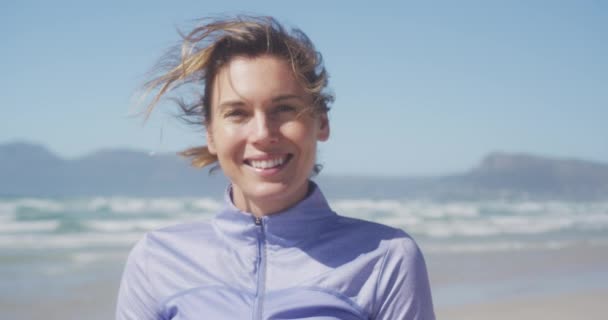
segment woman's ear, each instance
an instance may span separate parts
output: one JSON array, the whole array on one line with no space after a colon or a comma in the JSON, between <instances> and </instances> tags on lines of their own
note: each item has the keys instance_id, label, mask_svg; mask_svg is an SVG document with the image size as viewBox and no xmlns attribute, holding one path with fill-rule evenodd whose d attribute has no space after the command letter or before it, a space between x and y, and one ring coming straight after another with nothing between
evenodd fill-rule
<instances>
[{"instance_id":1,"label":"woman's ear","mask_svg":"<svg viewBox=\"0 0 608 320\"><path fill-rule=\"evenodd\" d=\"M327 141L329 137L330 133L330 128L329 121L327 113L323 112L325 113L320 114L318 119L319 125L319 130L317 136L317 140L320 141Z\"/></svg>"}]
</instances>

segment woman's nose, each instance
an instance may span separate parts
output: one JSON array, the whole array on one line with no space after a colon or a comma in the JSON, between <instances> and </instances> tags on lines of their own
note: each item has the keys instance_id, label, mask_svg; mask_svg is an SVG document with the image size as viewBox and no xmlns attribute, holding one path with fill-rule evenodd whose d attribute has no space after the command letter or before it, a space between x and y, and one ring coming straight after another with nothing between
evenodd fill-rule
<instances>
[{"instance_id":1,"label":"woman's nose","mask_svg":"<svg viewBox=\"0 0 608 320\"><path fill-rule=\"evenodd\" d=\"M251 138L256 143L273 143L278 141L278 124L268 115L264 113L259 113L255 115L253 123L254 126Z\"/></svg>"}]
</instances>

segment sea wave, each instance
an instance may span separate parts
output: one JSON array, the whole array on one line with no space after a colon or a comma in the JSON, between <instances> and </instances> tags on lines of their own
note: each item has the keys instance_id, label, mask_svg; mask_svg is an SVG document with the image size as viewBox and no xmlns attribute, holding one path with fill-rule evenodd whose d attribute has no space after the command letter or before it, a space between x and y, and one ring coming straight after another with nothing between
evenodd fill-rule
<instances>
[{"instance_id":1,"label":"sea wave","mask_svg":"<svg viewBox=\"0 0 608 320\"><path fill-rule=\"evenodd\" d=\"M3 221L0 225L0 233L21 233L28 232L26 233L37 232L48 232L57 229L60 224L60 221Z\"/></svg>"},{"instance_id":2,"label":"sea wave","mask_svg":"<svg viewBox=\"0 0 608 320\"><path fill-rule=\"evenodd\" d=\"M0 200L0 218L12 216L16 213L16 207L14 203L10 202L5 202Z\"/></svg>"},{"instance_id":3,"label":"sea wave","mask_svg":"<svg viewBox=\"0 0 608 320\"><path fill-rule=\"evenodd\" d=\"M438 253L471 253L494 252L516 251L527 250L557 250L576 245L579 243L575 241L561 241L556 240L552 241L539 242L511 241L484 242L472 243L440 243L428 244L423 247L424 252L429 254ZM598 242L589 241L588 245L603 245Z\"/></svg>"},{"instance_id":4,"label":"sea wave","mask_svg":"<svg viewBox=\"0 0 608 320\"><path fill-rule=\"evenodd\" d=\"M486 237L506 235L538 235L564 231L583 232L587 230L608 231L608 202L594 203L546 202L508 202L504 201L454 202L405 201L367 200L356 199L335 201L332 205L335 210L342 214L376 221L405 229L411 233L436 238L467 237Z\"/></svg>"},{"instance_id":5,"label":"sea wave","mask_svg":"<svg viewBox=\"0 0 608 320\"><path fill-rule=\"evenodd\" d=\"M201 198L203 199L199 199L193 200L191 202L191 207L194 209L198 209L198 211L204 211L214 213L219 211L223 206L223 202L218 201L210 198Z\"/></svg>"},{"instance_id":6,"label":"sea wave","mask_svg":"<svg viewBox=\"0 0 608 320\"><path fill-rule=\"evenodd\" d=\"M92 233L50 234L0 234L0 249L75 249L92 248L96 247L101 248L110 248L114 247L121 248L132 246L142 236L142 232L127 232L119 234L96 233Z\"/></svg>"},{"instance_id":7,"label":"sea wave","mask_svg":"<svg viewBox=\"0 0 608 320\"><path fill-rule=\"evenodd\" d=\"M394 200L380 200L352 199L350 200L340 200L332 202L332 206L337 212L352 216L366 216L373 214L381 213L398 216L416 216L433 218L456 217L475 217L480 215L479 208L475 203L453 203L439 204L430 202L418 201L414 201L402 202Z\"/></svg>"},{"instance_id":8,"label":"sea wave","mask_svg":"<svg viewBox=\"0 0 608 320\"><path fill-rule=\"evenodd\" d=\"M137 231L148 231L171 225L177 224L184 221L167 219L137 219L135 220L91 220L82 222L84 227L94 232L110 232L115 233Z\"/></svg>"},{"instance_id":9,"label":"sea wave","mask_svg":"<svg viewBox=\"0 0 608 320\"><path fill-rule=\"evenodd\" d=\"M4 199L0 200L0 218L5 220L14 217L19 212L38 212L55 213L63 211L65 209L64 205L61 201L36 198L22 198L9 200Z\"/></svg>"},{"instance_id":10,"label":"sea wave","mask_svg":"<svg viewBox=\"0 0 608 320\"><path fill-rule=\"evenodd\" d=\"M126 255L124 251L120 250L121 251L99 252L92 252L76 251L70 255L70 261L76 265L87 265L101 261L109 261L107 260L121 261L125 259Z\"/></svg>"},{"instance_id":11,"label":"sea wave","mask_svg":"<svg viewBox=\"0 0 608 320\"><path fill-rule=\"evenodd\" d=\"M60 200L49 199L37 198L23 198L17 200L13 202L15 209L27 209L45 212L60 212L65 210L65 203Z\"/></svg>"},{"instance_id":12,"label":"sea wave","mask_svg":"<svg viewBox=\"0 0 608 320\"><path fill-rule=\"evenodd\" d=\"M608 202L512 201L476 201L444 202L425 200L379 199L338 199L331 201L331 207L340 214L379 222L404 229L416 237L421 236L444 241L454 238L486 239L500 237L512 238L538 236L554 237L559 234L572 233L583 240L590 234L600 234L608 232ZM187 221L208 219L223 206L222 202L211 198L182 198L95 197L67 199L21 198L0 200L0 234L27 233L32 235L52 233L57 238L48 238L52 245L60 245L64 235L87 237L91 235L112 233L118 237L124 234L139 233ZM14 245L20 245L18 240L12 240ZM97 243L105 243L100 238Z\"/></svg>"},{"instance_id":13,"label":"sea wave","mask_svg":"<svg viewBox=\"0 0 608 320\"><path fill-rule=\"evenodd\" d=\"M167 197L159 198L115 197L95 197L91 198L52 199L42 198L27 198L5 199L0 199L0 216L14 214L20 212L57 213L75 213L79 214L85 212L108 212L120 214L137 214L158 213L173 213L182 211L211 212L217 212L222 206L222 202L209 198L182 198L178 197L172 198Z\"/></svg>"},{"instance_id":14,"label":"sea wave","mask_svg":"<svg viewBox=\"0 0 608 320\"><path fill-rule=\"evenodd\" d=\"M184 201L178 199L162 198L149 199L143 198L130 198L116 197L114 198L96 198L87 204L89 211L95 211L106 210L114 213L131 214L144 214L148 212L173 212L183 210L185 205Z\"/></svg>"}]
</instances>

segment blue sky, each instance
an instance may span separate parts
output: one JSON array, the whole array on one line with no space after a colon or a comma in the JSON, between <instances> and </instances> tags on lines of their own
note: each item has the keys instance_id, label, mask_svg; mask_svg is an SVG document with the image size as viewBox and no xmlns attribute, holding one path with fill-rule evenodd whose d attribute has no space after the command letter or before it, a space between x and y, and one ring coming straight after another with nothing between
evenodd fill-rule
<instances>
[{"instance_id":1,"label":"blue sky","mask_svg":"<svg viewBox=\"0 0 608 320\"><path fill-rule=\"evenodd\" d=\"M376 175L427 175L450 173L468 169L490 151L524 152L561 157L571 157L608 162L608 4L604 1L367 1L356 2L306 1L27 1L3 1L0 5L0 37L2 44L0 67L0 142L27 141L43 144L62 156L73 158L104 148L129 148L154 152L174 151L204 143L200 130L180 124L170 116L174 110L168 104L144 126L140 118L129 117L138 87L161 54L178 41L176 27L187 30L193 19L221 14L250 13L272 15L288 25L299 27L308 34L323 55L331 76L330 85L337 97L331 113L332 138L320 146L319 158L326 173Z\"/></svg>"}]
</instances>

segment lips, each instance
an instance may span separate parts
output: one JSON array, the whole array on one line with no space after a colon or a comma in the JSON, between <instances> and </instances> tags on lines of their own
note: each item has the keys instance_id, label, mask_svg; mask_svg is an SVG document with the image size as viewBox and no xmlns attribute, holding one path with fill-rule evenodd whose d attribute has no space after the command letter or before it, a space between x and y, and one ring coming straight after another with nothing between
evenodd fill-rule
<instances>
[{"instance_id":1,"label":"lips","mask_svg":"<svg viewBox=\"0 0 608 320\"><path fill-rule=\"evenodd\" d=\"M277 156L263 157L252 159L247 159L244 161L246 165L250 166L256 169L263 170L279 168L287 164L292 157L292 154L284 154L286 155Z\"/></svg>"}]
</instances>

